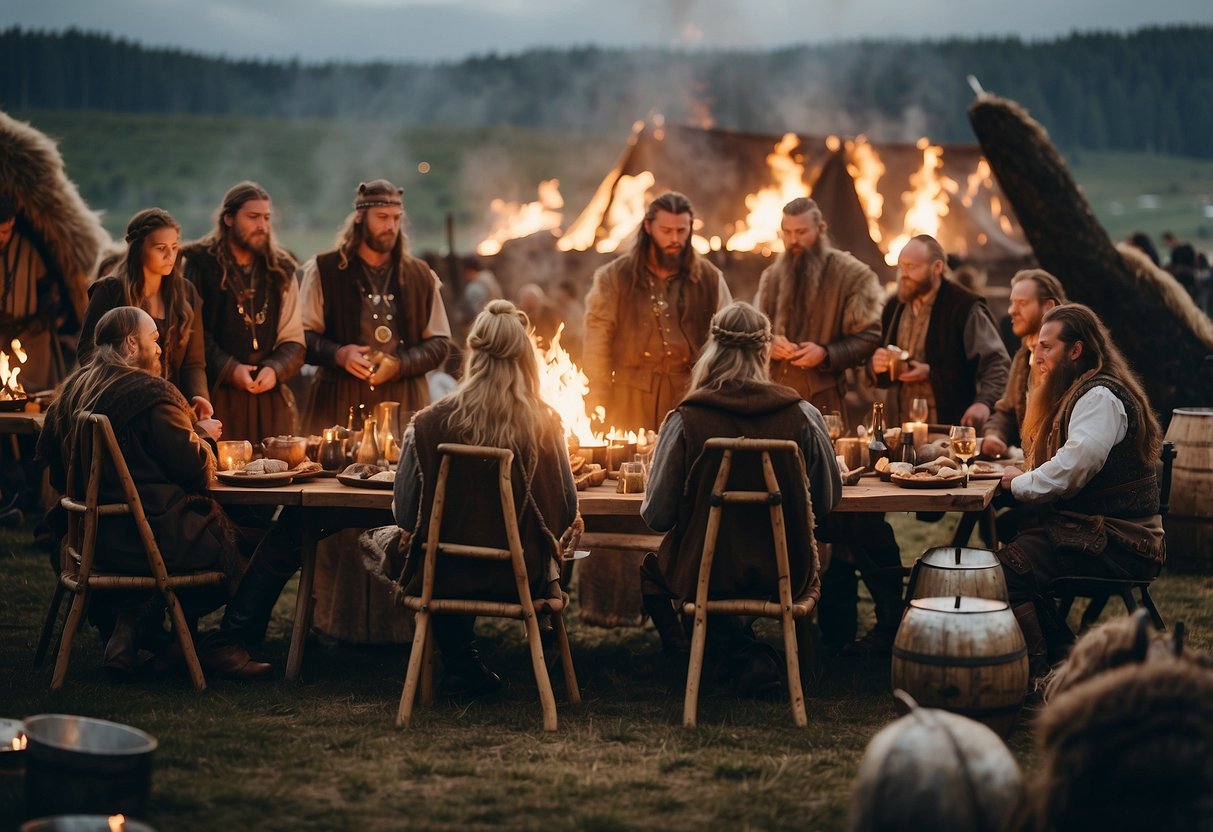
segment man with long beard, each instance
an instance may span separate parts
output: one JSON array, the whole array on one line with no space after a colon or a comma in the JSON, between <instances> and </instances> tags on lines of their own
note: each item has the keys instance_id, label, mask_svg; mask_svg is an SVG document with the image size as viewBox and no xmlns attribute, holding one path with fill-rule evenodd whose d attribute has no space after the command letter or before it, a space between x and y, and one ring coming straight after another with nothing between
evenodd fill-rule
<instances>
[{"instance_id":1,"label":"man with long beard","mask_svg":"<svg viewBox=\"0 0 1213 832\"><path fill-rule=\"evenodd\" d=\"M229 189L216 216L215 231L182 249L184 276L194 284L201 296L207 371L214 411L224 423L226 439L257 441L269 436L295 433L297 414L294 398L285 383L299 372L304 358L304 334L301 322L295 259L274 241L271 222L271 201L268 193L254 182L244 181Z\"/></svg>"},{"instance_id":2,"label":"man with long beard","mask_svg":"<svg viewBox=\"0 0 1213 832\"><path fill-rule=\"evenodd\" d=\"M819 206L809 198L796 198L784 206L780 231L786 250L762 273L754 304L772 320L773 333L771 379L794 389L823 412L843 412L847 369L864 363L877 347L880 336L880 315L884 298L878 278L870 268L849 253L832 247Z\"/></svg>"},{"instance_id":3,"label":"man with long beard","mask_svg":"<svg viewBox=\"0 0 1213 832\"><path fill-rule=\"evenodd\" d=\"M363 404L372 409L381 401L399 402L401 412L419 411L430 403L426 374L442 364L450 345L450 326L440 294L440 280L424 261L410 255L401 188L384 179L358 184L352 208L331 251L321 253L304 265L301 293L308 362L319 366L311 387L304 427L312 433L346 421L349 408ZM334 637L356 643L398 642L409 637L408 618L387 592L347 552L356 549L361 528L351 527L321 542L317 551L316 628ZM406 425L398 425L397 442Z\"/></svg>"},{"instance_id":4,"label":"man with long beard","mask_svg":"<svg viewBox=\"0 0 1213 832\"><path fill-rule=\"evenodd\" d=\"M677 406L688 390L691 370L707 338L712 316L733 300L720 270L694 251L690 242L695 211L687 198L678 192L666 192L650 203L631 250L597 270L586 302L583 368L589 380L588 404L605 406L607 424L622 429L657 429L668 411Z\"/></svg>"},{"instance_id":5,"label":"man with long beard","mask_svg":"<svg viewBox=\"0 0 1213 832\"><path fill-rule=\"evenodd\" d=\"M405 216L401 189L384 179L358 185L353 208L336 240L336 248L318 255L303 266L302 292L303 326L306 334L308 362L318 366L303 424L312 434L335 424L344 424L349 407L364 404L370 407L381 401L398 401L403 411L418 411L429 403L426 373L442 364L450 345L450 326L440 294L440 280L425 262L410 255L403 224Z\"/></svg>"},{"instance_id":6,"label":"man with long beard","mask_svg":"<svg viewBox=\"0 0 1213 832\"><path fill-rule=\"evenodd\" d=\"M1146 580L1157 576L1165 559L1165 541L1161 522L1156 464L1161 446L1161 430L1140 382L1094 312L1084 305L1068 304L1045 313L1032 358L1039 379L1028 404L1023 427L1028 473L1013 467L1006 468L1001 487L1037 513L998 554L1007 579L1009 599L1027 643L1031 678L1037 679L1066 654L1074 637L1053 605L1041 596L1050 581L1061 576Z\"/></svg>"}]
</instances>

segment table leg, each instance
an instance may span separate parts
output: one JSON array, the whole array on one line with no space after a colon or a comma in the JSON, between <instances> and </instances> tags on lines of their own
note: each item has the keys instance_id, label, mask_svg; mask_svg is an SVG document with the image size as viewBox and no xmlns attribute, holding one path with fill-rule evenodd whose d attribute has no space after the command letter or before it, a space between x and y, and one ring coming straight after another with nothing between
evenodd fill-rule
<instances>
[{"instance_id":1,"label":"table leg","mask_svg":"<svg viewBox=\"0 0 1213 832\"><path fill-rule=\"evenodd\" d=\"M295 681L299 678L306 639L311 629L313 606L312 598L316 560L316 552L319 530L315 524L306 520L300 555L300 575L294 620L285 676L286 681Z\"/></svg>"}]
</instances>

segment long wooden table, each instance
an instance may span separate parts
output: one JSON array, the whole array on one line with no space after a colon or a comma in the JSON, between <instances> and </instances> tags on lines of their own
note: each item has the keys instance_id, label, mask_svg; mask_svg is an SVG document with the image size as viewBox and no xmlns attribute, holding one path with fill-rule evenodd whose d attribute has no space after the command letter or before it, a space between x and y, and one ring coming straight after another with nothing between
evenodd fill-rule
<instances>
[{"instance_id":1,"label":"long wooden table","mask_svg":"<svg viewBox=\"0 0 1213 832\"><path fill-rule=\"evenodd\" d=\"M391 523L392 490L348 487L331 478L321 478L274 488L248 488L219 484L212 489L212 496L223 505L274 505L302 507L303 531L300 579L285 678L292 681L300 676L305 641L312 623L316 545L323 536L343 527L343 516L371 511L381 515L381 524ZM908 489L867 477L855 486L843 486L842 500L834 511L851 512L985 512L998 489L999 480L972 480L968 488ZM579 509L588 526L581 545L591 548L655 549L662 537L646 527L639 515L643 494L616 494L614 481L579 493Z\"/></svg>"}]
</instances>

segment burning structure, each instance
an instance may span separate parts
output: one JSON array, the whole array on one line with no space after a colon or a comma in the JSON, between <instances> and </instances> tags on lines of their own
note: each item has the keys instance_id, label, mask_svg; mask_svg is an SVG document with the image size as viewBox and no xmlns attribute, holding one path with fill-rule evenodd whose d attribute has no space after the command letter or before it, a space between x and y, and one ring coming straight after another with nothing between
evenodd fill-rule
<instances>
[{"instance_id":1,"label":"burning structure","mask_svg":"<svg viewBox=\"0 0 1213 832\"><path fill-rule=\"evenodd\" d=\"M937 145L924 138L913 144L873 143L862 137L775 136L682 126L668 126L659 118L636 124L624 152L579 216L566 224L560 210L563 205L555 179L543 182L537 202L522 204L495 201L492 210L498 221L479 252L497 257L493 267L508 290L521 281L567 278L587 287L593 269L625 247L651 199L666 190L682 190L696 206L693 245L723 269L736 297L752 296L760 272L783 247L778 234L782 205L798 196L812 196L823 209L834 243L870 265L883 279L890 279L899 249L916 233L935 235L949 252L998 274L1009 274L1031 260L1031 249L977 145Z\"/></svg>"}]
</instances>

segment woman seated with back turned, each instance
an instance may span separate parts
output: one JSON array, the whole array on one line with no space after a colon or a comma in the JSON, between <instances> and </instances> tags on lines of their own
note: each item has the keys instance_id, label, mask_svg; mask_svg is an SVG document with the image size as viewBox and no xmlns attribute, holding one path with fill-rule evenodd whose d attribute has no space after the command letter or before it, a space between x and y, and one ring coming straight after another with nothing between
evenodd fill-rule
<instances>
[{"instance_id":1,"label":"woman seated with back turned","mask_svg":"<svg viewBox=\"0 0 1213 832\"><path fill-rule=\"evenodd\" d=\"M110 276L103 277L89 287L89 301L79 339L78 360L82 365L87 363L95 350L95 329L102 315L116 307L131 306L143 309L156 323L162 352L158 374L175 385L190 403L198 420L210 419L214 414L208 392L200 299L195 287L181 275L179 252L180 225L162 208L149 208L136 213L128 223L125 238L128 248Z\"/></svg>"},{"instance_id":2,"label":"woman seated with back turned","mask_svg":"<svg viewBox=\"0 0 1213 832\"><path fill-rule=\"evenodd\" d=\"M476 316L468 336L463 378L455 391L418 413L405 434L392 507L398 525L412 534L400 584L408 594L420 594L425 547L440 462L438 446L445 442L512 449L514 456L511 477L515 507L532 592L539 597L559 575L560 537L577 518L577 499L561 419L540 399L538 369L526 315L506 300L493 300ZM451 459L442 534L472 545L501 546L505 538L498 489L485 487L485 463ZM475 616L439 615L433 618L434 636L446 670L443 687L447 695L481 695L495 691L502 682L479 658L473 629ZM435 597L469 597L493 600L517 600L516 589L510 564L450 559L440 567L434 589Z\"/></svg>"},{"instance_id":3,"label":"woman seated with back turned","mask_svg":"<svg viewBox=\"0 0 1213 832\"><path fill-rule=\"evenodd\" d=\"M711 493L721 454L704 452L706 440L715 437L794 440L800 446L806 477L782 454L771 457L785 496L801 497L783 500L793 599L820 590L813 540L814 516L819 522L841 498L840 474L821 413L792 389L770 381L771 326L766 316L748 303L734 302L713 316L709 339L693 369L689 393L661 425L641 514L650 528L667 532L658 553L647 556L641 570L645 606L661 636L666 652L686 653L686 636L670 601L694 600ZM712 597L776 597L778 581L767 505L729 507L720 526L710 588ZM739 695L759 695L780 687L777 658L732 617L714 617L708 626L709 652L736 680ZM730 488L763 488L758 456L746 455L735 459Z\"/></svg>"}]
</instances>

